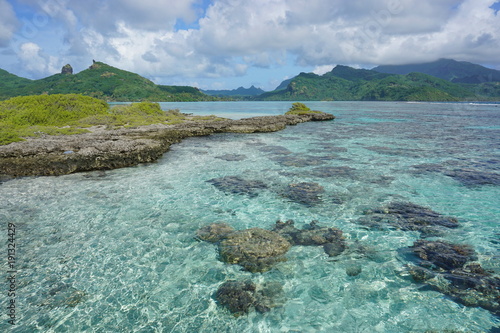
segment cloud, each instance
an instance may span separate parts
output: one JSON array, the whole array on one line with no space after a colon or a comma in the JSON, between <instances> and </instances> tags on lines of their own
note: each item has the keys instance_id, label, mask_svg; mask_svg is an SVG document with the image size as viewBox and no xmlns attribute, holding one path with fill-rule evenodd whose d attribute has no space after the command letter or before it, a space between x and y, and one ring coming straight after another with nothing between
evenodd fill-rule
<instances>
[{"instance_id":1,"label":"cloud","mask_svg":"<svg viewBox=\"0 0 500 333\"><path fill-rule=\"evenodd\" d=\"M90 0L83 1L79 0L19 0L24 3L47 13L52 17L58 18L72 25L76 23L75 19L83 26L89 29L94 29L107 36L115 34L119 24L125 23L133 29L150 30L159 30L173 27L177 19L181 19L187 22L190 22L196 19L197 10L195 6L200 0Z\"/></svg>"},{"instance_id":2,"label":"cloud","mask_svg":"<svg viewBox=\"0 0 500 333\"><path fill-rule=\"evenodd\" d=\"M60 40L59 54L51 54L56 58L88 64L91 59L96 59L121 68L157 78L164 77L166 82L183 77L192 81L204 78L218 78L244 76L250 68L277 68L290 65L290 59L294 59L297 66L321 71L336 64L359 65L397 64L429 61L444 57L498 65L500 25L491 0L371 0L363 1L325 0L144 0L20 0L49 15L52 20L50 26L54 31L50 44ZM50 48L37 39L31 41L44 46L43 56ZM2 19L0 26L0 44L2 36L5 24ZM0 6L8 5L4 0L0 0Z\"/></svg>"},{"instance_id":3,"label":"cloud","mask_svg":"<svg viewBox=\"0 0 500 333\"><path fill-rule=\"evenodd\" d=\"M43 76L47 73L53 73L61 69L57 69L58 60L56 57L48 55L43 52L41 47L35 43L30 42L20 45L18 56L22 64L24 69L29 72L33 73L38 76Z\"/></svg>"},{"instance_id":4,"label":"cloud","mask_svg":"<svg viewBox=\"0 0 500 333\"><path fill-rule=\"evenodd\" d=\"M318 75L322 75L326 73L331 71L332 70L334 66L330 65L323 65L321 66L316 66L313 70L312 72Z\"/></svg>"},{"instance_id":5,"label":"cloud","mask_svg":"<svg viewBox=\"0 0 500 333\"><path fill-rule=\"evenodd\" d=\"M19 24L12 7L6 0L0 0L0 47L7 46L15 31Z\"/></svg>"}]
</instances>

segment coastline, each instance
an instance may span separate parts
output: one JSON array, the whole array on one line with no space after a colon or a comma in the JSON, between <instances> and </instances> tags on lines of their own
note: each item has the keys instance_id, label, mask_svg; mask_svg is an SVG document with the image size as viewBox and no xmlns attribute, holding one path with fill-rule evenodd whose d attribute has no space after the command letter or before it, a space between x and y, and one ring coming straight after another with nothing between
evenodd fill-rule
<instances>
[{"instance_id":1,"label":"coastline","mask_svg":"<svg viewBox=\"0 0 500 333\"><path fill-rule=\"evenodd\" d=\"M322 112L297 115L284 115L255 117L236 120L229 120L202 122L190 122L174 125L157 124L124 129L108 130L100 128L90 133L72 135L50 136L31 138L21 142L16 142L0 147L0 176L9 177L36 176L53 176L98 170L108 170L133 166L143 163L150 163L157 160L167 152L172 144L180 142L184 138L196 136L202 136L219 133L247 133L270 132L278 131L290 126L305 122L333 120L335 116Z\"/></svg>"}]
</instances>

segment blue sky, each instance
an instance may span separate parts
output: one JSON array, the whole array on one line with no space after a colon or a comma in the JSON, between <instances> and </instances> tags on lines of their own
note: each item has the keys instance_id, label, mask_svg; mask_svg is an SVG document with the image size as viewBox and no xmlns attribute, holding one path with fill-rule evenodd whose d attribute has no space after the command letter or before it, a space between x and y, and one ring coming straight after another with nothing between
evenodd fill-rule
<instances>
[{"instance_id":1,"label":"blue sky","mask_svg":"<svg viewBox=\"0 0 500 333\"><path fill-rule=\"evenodd\" d=\"M20 76L31 78L41 78L57 73L69 62L77 73L91 65L93 59L143 75L160 84L190 85L205 89L229 89L254 85L271 91L283 80L304 72L325 73L338 64L369 68L382 64L397 64L427 62L442 58L450 58L482 64L500 70L500 1L486 0L369 0L362 1L342 0L140 0L0 0L0 68Z\"/></svg>"}]
</instances>

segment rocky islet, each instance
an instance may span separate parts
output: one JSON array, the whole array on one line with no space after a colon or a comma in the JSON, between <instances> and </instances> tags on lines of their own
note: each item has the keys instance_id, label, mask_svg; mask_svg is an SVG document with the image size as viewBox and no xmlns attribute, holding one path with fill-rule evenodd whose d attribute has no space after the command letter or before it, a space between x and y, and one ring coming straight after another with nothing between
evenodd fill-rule
<instances>
[{"instance_id":1,"label":"rocky islet","mask_svg":"<svg viewBox=\"0 0 500 333\"><path fill-rule=\"evenodd\" d=\"M271 132L282 130L288 126L310 121L321 121L335 119L333 115L321 112L297 115L284 115L247 118L238 120L194 121L174 125L158 124L132 128L108 129L104 127L94 128L91 133L59 136L46 135L38 138L30 138L25 141L11 143L7 145L0 146L0 175L17 176L40 176L59 175L96 170L106 170L132 166L156 161L168 151L171 145L179 142L185 138L196 136L204 136L217 133L248 133Z\"/></svg>"}]
</instances>

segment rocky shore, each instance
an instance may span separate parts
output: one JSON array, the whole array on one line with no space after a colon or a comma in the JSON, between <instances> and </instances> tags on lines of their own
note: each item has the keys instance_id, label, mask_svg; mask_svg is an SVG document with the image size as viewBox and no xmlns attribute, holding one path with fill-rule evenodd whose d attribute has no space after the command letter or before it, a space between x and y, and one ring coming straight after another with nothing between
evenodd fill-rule
<instances>
[{"instance_id":1,"label":"rocky shore","mask_svg":"<svg viewBox=\"0 0 500 333\"><path fill-rule=\"evenodd\" d=\"M36 138L30 138L26 141L13 143L0 147L0 175L13 177L59 175L96 170L106 170L137 165L141 163L154 162L167 152L172 144L177 143L187 137L208 135L216 133L250 133L279 131L288 126L310 121L321 121L335 119L333 115L326 113L309 113L311 114L269 116L248 118L239 120L229 120L201 122L190 122L174 125L166 125L160 124L123 129L109 130L102 128L95 128L91 133L63 136L44 136Z\"/></svg>"}]
</instances>

